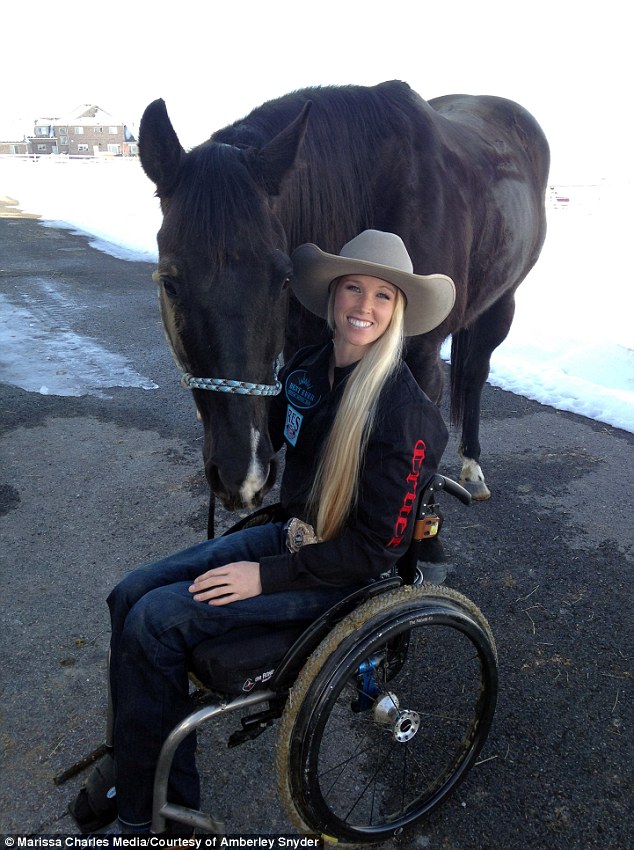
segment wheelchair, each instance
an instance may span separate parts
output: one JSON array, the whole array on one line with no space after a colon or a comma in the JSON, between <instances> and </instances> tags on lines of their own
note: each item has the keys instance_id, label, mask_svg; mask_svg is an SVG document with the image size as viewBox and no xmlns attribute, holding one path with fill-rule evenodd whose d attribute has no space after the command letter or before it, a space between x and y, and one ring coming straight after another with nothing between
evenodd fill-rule
<instances>
[{"instance_id":1,"label":"wheelchair","mask_svg":"<svg viewBox=\"0 0 634 850\"><path fill-rule=\"evenodd\" d=\"M413 541L394 571L341 601L308 627L242 629L199 645L191 657L191 677L196 686L191 713L171 731L162 748L155 774L152 833L163 833L170 820L215 835L226 835L222 818L168 802L168 781L174 755L180 743L208 720L230 713L240 713L240 727L228 740L231 747L255 738L274 722L279 721L275 751L279 797L299 832L320 836L325 843L374 843L399 835L438 808L456 789L476 761L488 735L494 715L497 693L497 653L490 627L480 610L460 592L426 580L429 558L425 548L433 543L442 522L437 497L442 490L469 504L470 494L455 482L439 474L432 477L419 495ZM258 510L226 533L275 518L275 506Z\"/></svg>"}]
</instances>

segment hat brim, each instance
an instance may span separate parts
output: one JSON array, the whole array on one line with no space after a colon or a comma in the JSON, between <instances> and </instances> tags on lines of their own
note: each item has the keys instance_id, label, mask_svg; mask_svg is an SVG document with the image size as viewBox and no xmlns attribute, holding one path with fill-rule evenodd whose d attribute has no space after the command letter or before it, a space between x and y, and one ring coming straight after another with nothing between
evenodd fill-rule
<instances>
[{"instance_id":1,"label":"hat brim","mask_svg":"<svg viewBox=\"0 0 634 850\"><path fill-rule=\"evenodd\" d=\"M450 313L455 302L455 286L451 278L443 274L417 275L377 263L324 253L316 244L308 243L298 247L292 254L293 272L292 288L300 303L311 312L323 318L327 318L330 284L337 278L352 274L362 274L380 278L394 284L405 294L407 301L404 320L404 334L410 336L427 333L442 323Z\"/></svg>"}]
</instances>

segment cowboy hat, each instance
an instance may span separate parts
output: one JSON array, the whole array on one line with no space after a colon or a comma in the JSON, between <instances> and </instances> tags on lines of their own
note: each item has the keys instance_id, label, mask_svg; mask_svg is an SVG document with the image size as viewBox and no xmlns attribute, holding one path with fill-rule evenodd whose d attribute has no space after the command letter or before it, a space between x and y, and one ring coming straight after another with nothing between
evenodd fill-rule
<instances>
[{"instance_id":1,"label":"cowboy hat","mask_svg":"<svg viewBox=\"0 0 634 850\"><path fill-rule=\"evenodd\" d=\"M418 275L413 273L413 265L402 239L396 234L374 230L366 230L343 246L339 255L327 254L314 244L308 243L299 246L292 254L293 271L293 291L300 302L311 312L323 318L327 318L330 285L337 278L352 274L370 275L387 281L398 287L405 295L407 302L404 320L404 330L406 337L428 332L435 328L449 315L455 300L455 287L451 278L442 274Z\"/></svg>"}]
</instances>

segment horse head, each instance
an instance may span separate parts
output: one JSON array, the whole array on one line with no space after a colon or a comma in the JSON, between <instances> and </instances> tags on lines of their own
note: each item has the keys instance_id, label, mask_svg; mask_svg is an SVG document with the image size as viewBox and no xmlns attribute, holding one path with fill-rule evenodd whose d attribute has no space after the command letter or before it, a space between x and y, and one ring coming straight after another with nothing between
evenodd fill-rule
<instances>
[{"instance_id":1,"label":"horse head","mask_svg":"<svg viewBox=\"0 0 634 850\"><path fill-rule=\"evenodd\" d=\"M186 153L181 145L161 99L147 106L141 121L139 139L140 158L144 170L155 185L164 218L158 234L159 263L156 275L163 325L175 360L192 390L204 428L204 468L211 488L229 509L257 506L276 477L274 453L268 432L266 394L275 392L274 365L283 348L291 272L285 232L275 212L275 201L286 175L292 170L305 130L309 107L262 148L208 141ZM219 384L207 379L224 379Z\"/></svg>"}]
</instances>

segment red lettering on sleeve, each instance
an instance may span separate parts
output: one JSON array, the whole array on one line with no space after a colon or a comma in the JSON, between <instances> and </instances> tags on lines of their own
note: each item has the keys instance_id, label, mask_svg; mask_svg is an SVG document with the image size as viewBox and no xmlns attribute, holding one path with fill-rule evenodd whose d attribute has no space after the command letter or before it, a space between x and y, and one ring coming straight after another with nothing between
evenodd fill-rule
<instances>
[{"instance_id":1,"label":"red lettering on sleeve","mask_svg":"<svg viewBox=\"0 0 634 850\"><path fill-rule=\"evenodd\" d=\"M421 467L425 458L426 446L423 440L418 440L414 446L411 463L411 472L409 472L405 480L407 486L394 528L394 535L387 545L388 548L397 546L402 542L408 526L409 516L416 502Z\"/></svg>"}]
</instances>

